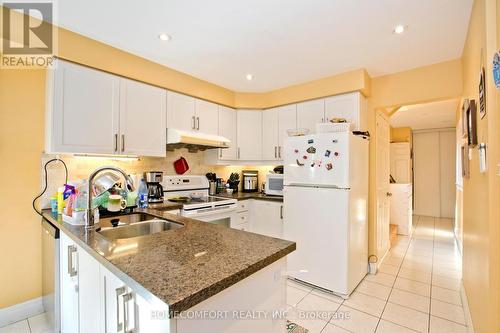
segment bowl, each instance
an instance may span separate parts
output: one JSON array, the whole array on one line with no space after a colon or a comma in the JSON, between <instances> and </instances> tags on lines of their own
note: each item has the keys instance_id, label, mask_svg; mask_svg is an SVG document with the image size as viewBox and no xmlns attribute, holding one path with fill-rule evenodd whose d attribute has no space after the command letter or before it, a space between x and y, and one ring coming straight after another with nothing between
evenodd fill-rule
<instances>
[{"instance_id":1,"label":"bowl","mask_svg":"<svg viewBox=\"0 0 500 333\"><path fill-rule=\"evenodd\" d=\"M226 191L227 194L232 195L234 190L230 188L227 188Z\"/></svg>"},{"instance_id":2,"label":"bowl","mask_svg":"<svg viewBox=\"0 0 500 333\"><path fill-rule=\"evenodd\" d=\"M291 129L287 130L287 133L289 137L300 136L304 136L309 134L310 130L306 128L299 128L295 129Z\"/></svg>"},{"instance_id":3,"label":"bowl","mask_svg":"<svg viewBox=\"0 0 500 333\"><path fill-rule=\"evenodd\" d=\"M202 198L203 197L203 193L199 192L194 192L196 193L191 193L190 196L190 198L194 200L198 200Z\"/></svg>"}]
</instances>

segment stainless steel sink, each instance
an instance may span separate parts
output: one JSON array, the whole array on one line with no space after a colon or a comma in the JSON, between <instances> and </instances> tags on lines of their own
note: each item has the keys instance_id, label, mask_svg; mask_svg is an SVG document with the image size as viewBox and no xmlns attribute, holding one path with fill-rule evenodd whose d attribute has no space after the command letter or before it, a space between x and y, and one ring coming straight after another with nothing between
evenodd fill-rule
<instances>
[{"instance_id":1,"label":"stainless steel sink","mask_svg":"<svg viewBox=\"0 0 500 333\"><path fill-rule=\"evenodd\" d=\"M99 223L100 228L96 231L104 237L111 240L124 239L149 235L156 233L182 228L184 225L156 217L156 216L145 213L134 213L120 216L104 218L100 219Z\"/></svg>"}]
</instances>

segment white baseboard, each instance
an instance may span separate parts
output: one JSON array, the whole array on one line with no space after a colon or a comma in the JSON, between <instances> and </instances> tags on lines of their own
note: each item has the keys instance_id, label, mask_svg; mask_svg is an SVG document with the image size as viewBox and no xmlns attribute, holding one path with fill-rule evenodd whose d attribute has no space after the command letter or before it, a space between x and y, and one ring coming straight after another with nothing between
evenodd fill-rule
<instances>
[{"instance_id":1,"label":"white baseboard","mask_svg":"<svg viewBox=\"0 0 500 333\"><path fill-rule=\"evenodd\" d=\"M26 319L30 317L35 316L44 312L42 300L42 296L34 299L5 308L0 309L0 327L2 327L15 322Z\"/></svg>"},{"instance_id":2,"label":"white baseboard","mask_svg":"<svg viewBox=\"0 0 500 333\"><path fill-rule=\"evenodd\" d=\"M465 315L465 319L468 333L474 333L474 330L472 318L470 312L467 295L462 281L460 290L460 294L464 313Z\"/></svg>"}]
</instances>

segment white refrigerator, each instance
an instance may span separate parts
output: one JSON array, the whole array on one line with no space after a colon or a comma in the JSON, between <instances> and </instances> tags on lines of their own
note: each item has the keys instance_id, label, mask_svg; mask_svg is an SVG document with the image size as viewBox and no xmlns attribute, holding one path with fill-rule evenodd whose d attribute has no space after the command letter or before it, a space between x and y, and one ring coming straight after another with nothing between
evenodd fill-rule
<instances>
[{"instance_id":1,"label":"white refrigerator","mask_svg":"<svg viewBox=\"0 0 500 333\"><path fill-rule=\"evenodd\" d=\"M369 143L366 137L354 135L350 132L338 132L336 133L322 133L311 135L287 138L284 145L284 238L297 242L297 250L288 256L288 276L295 279L323 288L346 298L365 276L368 269L368 228L367 223Z\"/></svg>"}]
</instances>

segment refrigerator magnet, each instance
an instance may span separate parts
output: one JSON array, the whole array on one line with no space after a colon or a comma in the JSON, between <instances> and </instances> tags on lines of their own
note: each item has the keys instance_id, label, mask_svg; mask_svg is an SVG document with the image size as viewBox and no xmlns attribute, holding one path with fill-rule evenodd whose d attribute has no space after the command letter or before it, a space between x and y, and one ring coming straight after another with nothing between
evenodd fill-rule
<instances>
[{"instance_id":1,"label":"refrigerator magnet","mask_svg":"<svg viewBox=\"0 0 500 333\"><path fill-rule=\"evenodd\" d=\"M338 151L337 153L336 151L334 154L335 157L338 157L339 155Z\"/></svg>"},{"instance_id":2,"label":"refrigerator magnet","mask_svg":"<svg viewBox=\"0 0 500 333\"><path fill-rule=\"evenodd\" d=\"M306 149L307 153L312 154L316 153L316 148L312 146L310 146L310 147Z\"/></svg>"},{"instance_id":3,"label":"refrigerator magnet","mask_svg":"<svg viewBox=\"0 0 500 333\"><path fill-rule=\"evenodd\" d=\"M308 142L308 144L313 144L314 142L314 140L313 139L309 139Z\"/></svg>"},{"instance_id":4,"label":"refrigerator magnet","mask_svg":"<svg viewBox=\"0 0 500 333\"><path fill-rule=\"evenodd\" d=\"M315 162L313 161L310 166L313 167L315 166Z\"/></svg>"},{"instance_id":5,"label":"refrigerator magnet","mask_svg":"<svg viewBox=\"0 0 500 333\"><path fill-rule=\"evenodd\" d=\"M332 163L327 163L326 165L326 169L329 170L331 170L333 167Z\"/></svg>"},{"instance_id":6,"label":"refrigerator magnet","mask_svg":"<svg viewBox=\"0 0 500 333\"><path fill-rule=\"evenodd\" d=\"M304 155L303 158L305 160L308 158L307 155Z\"/></svg>"},{"instance_id":7,"label":"refrigerator magnet","mask_svg":"<svg viewBox=\"0 0 500 333\"><path fill-rule=\"evenodd\" d=\"M304 166L304 163L302 163L297 159L296 158L296 162L298 166Z\"/></svg>"},{"instance_id":8,"label":"refrigerator magnet","mask_svg":"<svg viewBox=\"0 0 500 333\"><path fill-rule=\"evenodd\" d=\"M329 157L331 153L331 151L330 150L326 150L325 155L323 156L328 157Z\"/></svg>"},{"instance_id":9,"label":"refrigerator magnet","mask_svg":"<svg viewBox=\"0 0 500 333\"><path fill-rule=\"evenodd\" d=\"M295 154L299 153L299 150L298 149L294 149L294 153L297 153Z\"/></svg>"}]
</instances>

